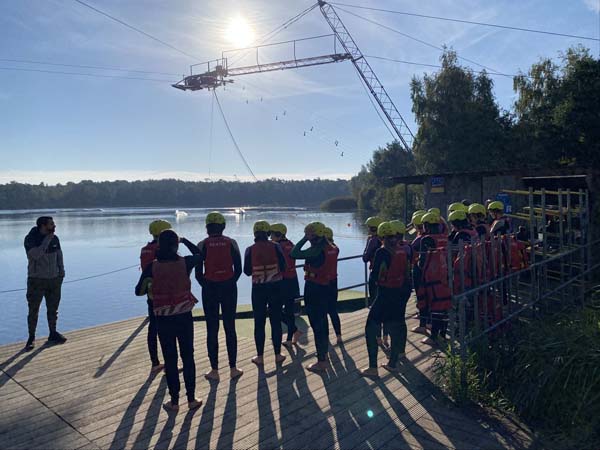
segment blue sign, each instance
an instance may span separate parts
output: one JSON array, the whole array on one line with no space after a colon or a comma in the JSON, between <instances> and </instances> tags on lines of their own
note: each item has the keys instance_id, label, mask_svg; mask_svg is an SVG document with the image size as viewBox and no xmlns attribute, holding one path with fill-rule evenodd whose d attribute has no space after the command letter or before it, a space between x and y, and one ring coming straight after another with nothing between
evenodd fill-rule
<instances>
[{"instance_id":1,"label":"blue sign","mask_svg":"<svg viewBox=\"0 0 600 450\"><path fill-rule=\"evenodd\" d=\"M512 213L512 207L509 194L505 193L498 193L496 196L496 200L501 201L504 205L504 212L509 214Z\"/></svg>"}]
</instances>

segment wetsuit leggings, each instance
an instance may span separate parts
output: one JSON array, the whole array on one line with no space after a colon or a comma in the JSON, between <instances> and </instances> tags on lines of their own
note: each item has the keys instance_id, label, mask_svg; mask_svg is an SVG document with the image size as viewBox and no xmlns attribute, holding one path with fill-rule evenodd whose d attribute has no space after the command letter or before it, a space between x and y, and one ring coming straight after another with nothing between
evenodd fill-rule
<instances>
[{"instance_id":1,"label":"wetsuit leggings","mask_svg":"<svg viewBox=\"0 0 600 450\"><path fill-rule=\"evenodd\" d=\"M160 364L160 361L158 355L158 337L156 316L154 315L152 301L148 298L147 302L148 306L148 317L149 321L148 325L147 344L150 358L152 366L156 366Z\"/></svg>"},{"instance_id":2,"label":"wetsuit leggings","mask_svg":"<svg viewBox=\"0 0 600 450\"><path fill-rule=\"evenodd\" d=\"M372 306L375 301L377 297L378 289L377 283L374 278L370 277L368 282L369 292L369 306ZM381 339L382 335L389 335L389 331L386 323L381 323L377 336L377 338Z\"/></svg>"},{"instance_id":3,"label":"wetsuit leggings","mask_svg":"<svg viewBox=\"0 0 600 450\"><path fill-rule=\"evenodd\" d=\"M367 347L369 358L369 368L377 368L377 358L378 350L377 339L382 323L386 323L391 339L391 344L390 355L388 364L392 367L396 367L397 362L400 355L405 353L407 334L407 329L405 319L406 306L410 295L409 289L379 287L378 295L369 312L365 329L365 334Z\"/></svg>"},{"instance_id":4,"label":"wetsuit leggings","mask_svg":"<svg viewBox=\"0 0 600 450\"><path fill-rule=\"evenodd\" d=\"M257 284L253 284L251 296L254 318L254 337L258 357L264 355L265 337L265 329L267 313L269 317L271 328L271 335L274 351L277 356L281 351L282 334L281 319L282 303L281 282L270 282L272 283Z\"/></svg>"},{"instance_id":5,"label":"wetsuit leggings","mask_svg":"<svg viewBox=\"0 0 600 450\"><path fill-rule=\"evenodd\" d=\"M207 281L202 290L202 301L204 312L206 318L207 336L207 347L211 368L217 371L218 367L218 355L219 345L218 341L219 325L219 307L221 311L225 334L229 366L231 368L236 367L237 351L237 337L236 333L235 320L237 304L237 286L234 280L220 282L213 282Z\"/></svg>"},{"instance_id":6,"label":"wetsuit leggings","mask_svg":"<svg viewBox=\"0 0 600 450\"><path fill-rule=\"evenodd\" d=\"M186 395L189 402L195 400L196 376L196 371L194 357L194 342L193 320L191 312L169 316L156 316L157 322L158 335L165 363L165 373L171 401L174 405L178 404L180 389L180 383L178 369L178 345L180 354L183 364L183 374L186 390Z\"/></svg>"},{"instance_id":7,"label":"wetsuit leggings","mask_svg":"<svg viewBox=\"0 0 600 450\"><path fill-rule=\"evenodd\" d=\"M431 331L431 338L434 339L438 337L438 336L443 338L446 336L448 323L448 311L431 311L431 322L432 326Z\"/></svg>"},{"instance_id":8,"label":"wetsuit leggings","mask_svg":"<svg viewBox=\"0 0 600 450\"><path fill-rule=\"evenodd\" d=\"M328 287L329 289L329 294L327 304L327 313L331 321L336 336L341 336L341 323L339 315L337 310L338 292L338 285L337 280L331 282Z\"/></svg>"},{"instance_id":9,"label":"wetsuit leggings","mask_svg":"<svg viewBox=\"0 0 600 450\"><path fill-rule=\"evenodd\" d=\"M292 341L293 335L298 329L295 323L295 308L296 310L295 301L298 296L299 298L298 285L298 281L296 277L291 279L284 279L281 283L283 303L282 318L282 322L286 325L287 331L287 341Z\"/></svg>"},{"instance_id":10,"label":"wetsuit leggings","mask_svg":"<svg viewBox=\"0 0 600 450\"><path fill-rule=\"evenodd\" d=\"M322 285L306 280L304 292L304 297L306 309L310 325L313 330L317 355L318 361L323 362L327 360L328 348L329 343L328 334L327 303L329 292L329 285Z\"/></svg>"}]
</instances>

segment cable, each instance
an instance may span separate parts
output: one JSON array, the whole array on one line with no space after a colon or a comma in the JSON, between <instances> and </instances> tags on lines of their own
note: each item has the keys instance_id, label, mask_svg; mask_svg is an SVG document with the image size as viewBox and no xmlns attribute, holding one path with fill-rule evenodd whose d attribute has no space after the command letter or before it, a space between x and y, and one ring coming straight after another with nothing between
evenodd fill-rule
<instances>
[{"instance_id":1,"label":"cable","mask_svg":"<svg viewBox=\"0 0 600 450\"><path fill-rule=\"evenodd\" d=\"M592 37L567 34L563 33L553 32L535 29L510 26L458 19L414 13L370 7L334 2L329 2L330 4L347 7L375 11L384 12L415 17L425 18L459 23L483 26L526 32L543 34L587 40L600 41L600 39Z\"/></svg>"},{"instance_id":2,"label":"cable","mask_svg":"<svg viewBox=\"0 0 600 450\"><path fill-rule=\"evenodd\" d=\"M338 6L337 9L341 10L347 13L360 19L388 30L420 43L427 46L438 50L443 52L446 50L443 48L435 45L423 40L419 39L400 31L396 29L367 18L363 16L356 14L343 8ZM493 72L498 73L498 71L494 69L464 57L456 55L458 58L466 61L476 65Z\"/></svg>"},{"instance_id":3,"label":"cable","mask_svg":"<svg viewBox=\"0 0 600 450\"><path fill-rule=\"evenodd\" d=\"M113 67L103 66L98 66L80 65L74 64L56 63L40 61L21 59L12 59L0 58L0 62L9 62L29 64L47 65L52 66L69 67L78 68L93 69L115 71L129 72L133 73L152 74L159 75L180 76L181 74L151 71L130 69Z\"/></svg>"},{"instance_id":4,"label":"cable","mask_svg":"<svg viewBox=\"0 0 600 450\"><path fill-rule=\"evenodd\" d=\"M432 64L420 63L409 61L395 59L386 57L371 55L363 55L369 58L382 60L392 62L405 64L410 65L415 65L433 68L441 68L444 66ZM496 72L491 73L486 71L472 71L475 73L485 73L494 76L498 76L509 77L513 78L518 76L525 76L519 73L519 75ZM525 77L530 78L526 76Z\"/></svg>"},{"instance_id":5,"label":"cable","mask_svg":"<svg viewBox=\"0 0 600 450\"><path fill-rule=\"evenodd\" d=\"M81 0L73 0L76 2L116 22L151 39L184 55L192 59L196 60L200 60L203 58L199 58L184 51L152 35L109 14L101 10L96 8L85 2Z\"/></svg>"},{"instance_id":6,"label":"cable","mask_svg":"<svg viewBox=\"0 0 600 450\"><path fill-rule=\"evenodd\" d=\"M101 277L128 270L132 268L139 267L139 264L136 264L104 273L88 276L76 279L63 282L63 284L69 284L100 277ZM26 288L22 288L20 289L16 289L0 291L0 294L25 291L28 289Z\"/></svg>"},{"instance_id":7,"label":"cable","mask_svg":"<svg viewBox=\"0 0 600 450\"><path fill-rule=\"evenodd\" d=\"M258 181L258 179L253 172L241 151L232 133L224 113L217 95L214 88L212 91L217 104L219 110L222 117L227 130L233 143L235 148L243 162L255 181Z\"/></svg>"},{"instance_id":8,"label":"cable","mask_svg":"<svg viewBox=\"0 0 600 450\"><path fill-rule=\"evenodd\" d=\"M364 81L357 71L355 71L365 92L368 97L371 104L375 110L378 116L392 137L393 140L398 140L396 134L392 132L387 121L383 118L379 109L377 105L375 105L372 95L367 88Z\"/></svg>"},{"instance_id":9,"label":"cable","mask_svg":"<svg viewBox=\"0 0 600 450\"><path fill-rule=\"evenodd\" d=\"M70 75L93 77L102 78L110 78L123 79L136 80L151 81L165 83L173 83L173 80L159 79L150 78L134 77L115 75L96 74L88 73L74 72L58 71L54 71L39 69L18 68L12 67L0 67L0 70L32 72L53 74Z\"/></svg>"},{"instance_id":10,"label":"cable","mask_svg":"<svg viewBox=\"0 0 600 450\"><path fill-rule=\"evenodd\" d=\"M211 98L211 113L210 122L209 143L209 181L211 178L211 165L212 157L213 139L214 117L214 94Z\"/></svg>"}]
</instances>

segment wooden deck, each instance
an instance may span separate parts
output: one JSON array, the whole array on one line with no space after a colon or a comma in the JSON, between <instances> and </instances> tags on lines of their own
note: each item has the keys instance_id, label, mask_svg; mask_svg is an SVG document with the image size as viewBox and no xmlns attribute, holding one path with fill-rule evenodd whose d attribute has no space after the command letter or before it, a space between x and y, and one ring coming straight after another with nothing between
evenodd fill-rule
<instances>
[{"instance_id":1,"label":"wooden deck","mask_svg":"<svg viewBox=\"0 0 600 450\"><path fill-rule=\"evenodd\" d=\"M168 398L164 375L149 376L145 321L139 318L68 333L68 342L61 346L44 346L41 338L32 353L21 352L23 343L0 346L0 449L34 448L87 449L153 448L292 449L359 449L448 448L467 449L524 448L530 444L530 435L525 429L503 418L492 418L481 412L465 412L451 405L429 379L433 351L419 343L419 336L409 333L407 359L397 376L381 370L380 380L367 380L358 376L357 369L368 365L364 338L365 310L341 315L345 344L330 347L332 370L323 376L306 372L303 367L313 359L314 344L310 332L304 345L292 351L284 350L288 357L283 366L276 370L267 340L265 371L260 371L249 361L255 350L251 333L242 331L239 337L239 365L246 373L236 382L230 382L224 369L220 384L209 383L201 376L208 368L205 341L205 322L195 322L196 358L198 378L197 396L205 403L199 411L189 412L184 402L178 414L169 414L160 407ZM226 349L222 339L220 361L226 363ZM380 352L380 363L386 360Z\"/></svg>"}]
</instances>

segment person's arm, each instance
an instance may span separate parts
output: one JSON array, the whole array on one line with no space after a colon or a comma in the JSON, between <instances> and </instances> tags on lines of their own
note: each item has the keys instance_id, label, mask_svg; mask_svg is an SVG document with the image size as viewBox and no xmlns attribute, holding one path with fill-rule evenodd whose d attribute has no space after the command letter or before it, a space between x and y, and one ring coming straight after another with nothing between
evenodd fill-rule
<instances>
[{"instance_id":1,"label":"person's arm","mask_svg":"<svg viewBox=\"0 0 600 450\"><path fill-rule=\"evenodd\" d=\"M192 270L202 263L202 256L199 254L192 254L194 255L185 256L186 269L189 276L191 274Z\"/></svg>"},{"instance_id":2,"label":"person's arm","mask_svg":"<svg viewBox=\"0 0 600 450\"><path fill-rule=\"evenodd\" d=\"M382 271L386 271L389 266L390 262L390 255L388 251L383 248L379 248L376 252L374 258L373 269L370 274L370 282L377 282L381 275Z\"/></svg>"},{"instance_id":3,"label":"person's arm","mask_svg":"<svg viewBox=\"0 0 600 450\"><path fill-rule=\"evenodd\" d=\"M201 259L199 263L195 268L195 277L199 284L204 288L205 283L205 279L203 269L204 271L204 262L206 259L206 251L202 241L196 246L199 248L200 252Z\"/></svg>"},{"instance_id":4,"label":"person's arm","mask_svg":"<svg viewBox=\"0 0 600 450\"><path fill-rule=\"evenodd\" d=\"M362 259L365 263L373 260L375 253L380 247L380 242L378 236L371 236L367 242L365 249L363 253Z\"/></svg>"},{"instance_id":5,"label":"person's arm","mask_svg":"<svg viewBox=\"0 0 600 450\"><path fill-rule=\"evenodd\" d=\"M231 239L231 254L233 262L234 268L234 279L237 283L242 273L242 269L241 254L238 244L235 240Z\"/></svg>"},{"instance_id":6,"label":"person's arm","mask_svg":"<svg viewBox=\"0 0 600 450\"><path fill-rule=\"evenodd\" d=\"M24 245L28 259L32 260L36 260L43 256L46 252L50 243L54 239L54 234L47 234L44 238L39 246L36 246L33 237L27 236L24 241Z\"/></svg>"},{"instance_id":7,"label":"person's arm","mask_svg":"<svg viewBox=\"0 0 600 450\"><path fill-rule=\"evenodd\" d=\"M302 248L308 240L305 236L295 245L290 253L290 257L297 260L300 259L308 259L317 258L322 251L323 247L323 244L316 245L312 245L307 250L302 250Z\"/></svg>"},{"instance_id":8,"label":"person's arm","mask_svg":"<svg viewBox=\"0 0 600 450\"><path fill-rule=\"evenodd\" d=\"M64 278L65 276L64 262L62 249L60 247L57 251L57 264L59 271L59 277Z\"/></svg>"},{"instance_id":9,"label":"person's arm","mask_svg":"<svg viewBox=\"0 0 600 450\"><path fill-rule=\"evenodd\" d=\"M180 242L185 245L192 255L195 255L200 254L200 249L194 244L185 238L181 236L180 241Z\"/></svg>"},{"instance_id":10,"label":"person's arm","mask_svg":"<svg viewBox=\"0 0 600 450\"><path fill-rule=\"evenodd\" d=\"M251 247L248 247L245 252L244 263L243 271L247 276L251 276L252 274L252 270L251 251Z\"/></svg>"},{"instance_id":11,"label":"person's arm","mask_svg":"<svg viewBox=\"0 0 600 450\"><path fill-rule=\"evenodd\" d=\"M152 282L152 262L144 269L137 284L135 288L135 296L141 296L146 295L148 291L148 284Z\"/></svg>"},{"instance_id":12,"label":"person's arm","mask_svg":"<svg viewBox=\"0 0 600 450\"><path fill-rule=\"evenodd\" d=\"M286 270L287 266L283 252L281 247L279 244L275 244L276 252L278 259L279 272L283 272Z\"/></svg>"}]
</instances>

